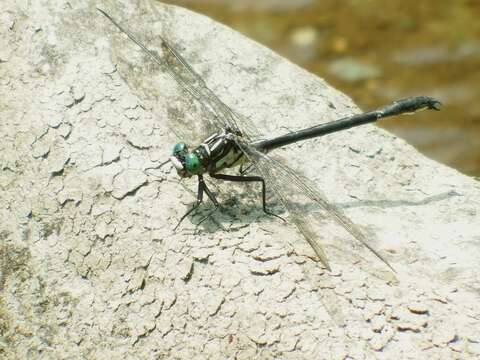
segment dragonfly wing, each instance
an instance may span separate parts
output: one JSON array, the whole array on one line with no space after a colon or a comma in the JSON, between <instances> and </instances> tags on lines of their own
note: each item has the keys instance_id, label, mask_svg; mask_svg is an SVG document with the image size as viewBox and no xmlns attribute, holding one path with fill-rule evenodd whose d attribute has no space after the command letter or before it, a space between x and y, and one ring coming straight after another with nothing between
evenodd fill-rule
<instances>
[{"instance_id":1,"label":"dragonfly wing","mask_svg":"<svg viewBox=\"0 0 480 360\"><path fill-rule=\"evenodd\" d=\"M241 133L244 139L251 140L257 138L259 131L249 119L235 111L221 100L207 85L202 77L198 74L181 54L162 37L160 37L166 62L168 63L169 71L180 87L201 103L213 113L217 119L216 120L224 128L228 128L234 132ZM156 6L150 1L150 9L157 19L161 17Z\"/></svg>"},{"instance_id":2,"label":"dragonfly wing","mask_svg":"<svg viewBox=\"0 0 480 360\"><path fill-rule=\"evenodd\" d=\"M193 141L199 143L212 133L229 128L232 132L241 133L240 127L245 130L242 134L244 138L251 140L251 136L257 131L248 119L236 113L210 90L206 83L181 54L161 35L149 32L134 34L107 14L102 13L120 30L113 34L112 45L114 60L121 75L136 94L151 107L162 118L166 117L170 120L169 125L172 131L184 140ZM167 77L173 80L182 91L182 103L177 107L173 106L178 102L178 98L172 100L166 110L163 99L167 96ZM155 17L159 17L156 7L152 5ZM142 24L148 21L148 17L141 17ZM241 127L236 123L242 121Z\"/></svg>"},{"instance_id":3,"label":"dragonfly wing","mask_svg":"<svg viewBox=\"0 0 480 360\"><path fill-rule=\"evenodd\" d=\"M323 247L319 242L319 237L313 230L312 223L333 220L340 225L358 241L374 254L392 270L394 270L384 257L374 248L369 244L367 239L363 232L346 216L342 210L327 200L327 197L309 180L283 163L268 155L260 152L247 144L241 144L242 149L258 170L280 201L289 212L290 218L316 253L322 263L329 269L329 265Z\"/></svg>"}]
</instances>

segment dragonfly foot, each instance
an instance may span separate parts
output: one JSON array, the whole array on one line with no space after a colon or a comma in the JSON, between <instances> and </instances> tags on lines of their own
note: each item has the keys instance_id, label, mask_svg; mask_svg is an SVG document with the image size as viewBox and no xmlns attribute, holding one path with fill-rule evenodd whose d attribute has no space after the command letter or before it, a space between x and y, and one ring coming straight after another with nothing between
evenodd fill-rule
<instances>
[{"instance_id":1,"label":"dragonfly foot","mask_svg":"<svg viewBox=\"0 0 480 360\"><path fill-rule=\"evenodd\" d=\"M264 211L267 215L275 217L281 220L285 223L287 223L286 219L276 214L271 212L264 209Z\"/></svg>"},{"instance_id":2,"label":"dragonfly foot","mask_svg":"<svg viewBox=\"0 0 480 360\"><path fill-rule=\"evenodd\" d=\"M217 211L218 207L219 206L214 206L216 207L212 210L198 222L195 226L197 227L199 226L205 221L211 217L212 217L213 214Z\"/></svg>"},{"instance_id":3,"label":"dragonfly foot","mask_svg":"<svg viewBox=\"0 0 480 360\"><path fill-rule=\"evenodd\" d=\"M193 205L192 208L187 211L180 219L177 224L174 228L173 231L175 232L180 225L186 217L196 210L199 204L200 203L197 203Z\"/></svg>"}]
</instances>

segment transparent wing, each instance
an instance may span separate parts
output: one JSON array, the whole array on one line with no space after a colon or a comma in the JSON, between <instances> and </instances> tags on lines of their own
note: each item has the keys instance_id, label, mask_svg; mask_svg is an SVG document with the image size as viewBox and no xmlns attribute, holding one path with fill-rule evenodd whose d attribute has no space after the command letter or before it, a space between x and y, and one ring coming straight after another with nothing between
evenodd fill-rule
<instances>
[{"instance_id":1,"label":"transparent wing","mask_svg":"<svg viewBox=\"0 0 480 360\"><path fill-rule=\"evenodd\" d=\"M161 116L169 119L169 128L185 141L198 143L212 133L224 129L229 129L233 132L240 134L240 127L245 130L241 133L245 139L252 140L257 131L247 118L236 113L213 93L202 79L182 56L178 51L173 48L165 38L158 34L153 36L146 33L134 34L107 14L102 12L119 30L113 37L113 50L114 60L121 75L142 100L148 101L150 106ZM166 75L175 81L182 91L183 99L180 99L181 104L175 108L178 99L172 99L166 113L164 108L159 107L166 95ZM151 9L156 13L156 9L153 5ZM196 100L193 104L191 98ZM241 126L237 123L241 121Z\"/></svg>"},{"instance_id":2,"label":"transparent wing","mask_svg":"<svg viewBox=\"0 0 480 360\"><path fill-rule=\"evenodd\" d=\"M202 78L176 50L163 38L161 38L166 61L168 63L169 71L179 86L193 97L206 108L212 112L217 123L223 127L242 134L243 139L251 141L259 137L259 132L253 123L246 117L236 112L222 101L206 84ZM151 2L149 2L151 11L157 19L161 17L156 6Z\"/></svg>"},{"instance_id":3,"label":"transparent wing","mask_svg":"<svg viewBox=\"0 0 480 360\"><path fill-rule=\"evenodd\" d=\"M344 214L342 210L328 201L326 197L311 181L281 162L257 150L245 143L240 142L240 146L262 176L289 213L289 217L315 252L322 263L329 269L329 264L318 234L314 231L313 223L320 223L331 220L340 225L360 243L374 254L387 265L390 269L395 271L379 252L370 245L366 237L359 228ZM389 281L394 281L393 275L377 274L376 275Z\"/></svg>"},{"instance_id":4,"label":"transparent wing","mask_svg":"<svg viewBox=\"0 0 480 360\"><path fill-rule=\"evenodd\" d=\"M163 48L168 71L180 87L194 98L212 114L217 126L230 129L232 132L240 133L240 129L237 120L241 120L240 116L236 113L213 93L207 86L203 79L198 75L182 56L162 38L162 48ZM244 122L246 120L242 118Z\"/></svg>"}]
</instances>

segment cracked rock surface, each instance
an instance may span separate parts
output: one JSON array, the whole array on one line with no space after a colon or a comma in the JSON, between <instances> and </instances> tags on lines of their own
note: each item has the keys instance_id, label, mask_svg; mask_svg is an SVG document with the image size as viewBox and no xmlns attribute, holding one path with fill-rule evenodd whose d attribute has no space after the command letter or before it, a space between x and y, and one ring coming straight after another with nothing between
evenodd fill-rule
<instances>
[{"instance_id":1,"label":"cracked rock surface","mask_svg":"<svg viewBox=\"0 0 480 360\"><path fill-rule=\"evenodd\" d=\"M76 2L40 0L28 3L4 0L0 11L0 335L0 359L466 359L480 358L480 183L421 155L403 141L371 124L276 151L293 167L308 176L356 223L368 231L372 244L384 254L397 271L396 276L378 276L383 265L373 256L360 265L355 261L353 240L335 223L316 229L332 264L332 272L324 271L293 226L263 215L256 187L211 183L225 208L199 227L194 225L207 210L187 219L177 232L172 230L179 218L195 200L196 183L194 179L180 182L170 166L159 167L178 140L166 125L180 116L194 122L203 111L167 77L161 79L163 97L153 104L129 87L112 54L113 27L94 8L100 4L134 32L153 39L157 30L175 46L223 101L252 120L269 137L359 112L349 98L328 86L325 82L248 39L207 18L176 7L158 4L156 16L143 2ZM271 208L282 215L280 205L271 197ZM132 51L134 61L142 58Z\"/></svg>"}]
</instances>

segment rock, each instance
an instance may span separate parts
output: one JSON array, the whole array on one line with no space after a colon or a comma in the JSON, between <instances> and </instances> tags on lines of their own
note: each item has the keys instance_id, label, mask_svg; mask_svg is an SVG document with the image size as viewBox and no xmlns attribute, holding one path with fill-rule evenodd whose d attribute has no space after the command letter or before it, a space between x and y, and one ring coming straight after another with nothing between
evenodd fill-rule
<instances>
[{"instance_id":1,"label":"rock","mask_svg":"<svg viewBox=\"0 0 480 360\"><path fill-rule=\"evenodd\" d=\"M373 350L378 351L382 351L384 348L389 342L391 338L391 336L383 334L378 334L380 335L375 334L372 339L369 340L369 344L372 349Z\"/></svg>"},{"instance_id":2,"label":"rock","mask_svg":"<svg viewBox=\"0 0 480 360\"><path fill-rule=\"evenodd\" d=\"M367 292L367 296L370 300L377 301L381 301L385 300L385 296L382 290L378 288L374 287L370 287Z\"/></svg>"},{"instance_id":3,"label":"rock","mask_svg":"<svg viewBox=\"0 0 480 360\"><path fill-rule=\"evenodd\" d=\"M112 144L107 144L103 146L103 152L102 163L104 164L108 164L119 159L120 154L121 146Z\"/></svg>"},{"instance_id":4,"label":"rock","mask_svg":"<svg viewBox=\"0 0 480 360\"><path fill-rule=\"evenodd\" d=\"M375 316L371 321L371 328L374 332L378 333L382 331L382 330L386 324L386 321L384 317L382 316Z\"/></svg>"},{"instance_id":5,"label":"rock","mask_svg":"<svg viewBox=\"0 0 480 360\"><path fill-rule=\"evenodd\" d=\"M57 129L61 136L65 138L66 138L70 135L71 131L72 128L70 124L61 123Z\"/></svg>"},{"instance_id":6,"label":"rock","mask_svg":"<svg viewBox=\"0 0 480 360\"><path fill-rule=\"evenodd\" d=\"M369 302L365 307L363 314L365 320L370 320L376 316L381 314L384 312L385 306L383 303L379 302Z\"/></svg>"},{"instance_id":7,"label":"rock","mask_svg":"<svg viewBox=\"0 0 480 360\"><path fill-rule=\"evenodd\" d=\"M439 346L444 346L449 343L454 342L458 339L458 337L455 331L455 330L442 327L443 328L436 329L433 333L432 341L434 345Z\"/></svg>"},{"instance_id":8,"label":"rock","mask_svg":"<svg viewBox=\"0 0 480 360\"><path fill-rule=\"evenodd\" d=\"M113 182L113 189L112 196L118 199L121 199L130 194L134 192L140 187L146 183L147 179L146 175L142 172L137 170L126 170L114 177Z\"/></svg>"},{"instance_id":9,"label":"rock","mask_svg":"<svg viewBox=\"0 0 480 360\"><path fill-rule=\"evenodd\" d=\"M414 315L403 308L399 308L394 310L390 316L391 319L396 320L394 323L398 331L407 331L420 332L428 325L428 321L426 317L422 316L418 316Z\"/></svg>"},{"instance_id":10,"label":"rock","mask_svg":"<svg viewBox=\"0 0 480 360\"><path fill-rule=\"evenodd\" d=\"M62 171L69 160L69 158L67 154L63 153L53 157L54 156L49 156L49 166L51 174L56 175Z\"/></svg>"},{"instance_id":11,"label":"rock","mask_svg":"<svg viewBox=\"0 0 480 360\"><path fill-rule=\"evenodd\" d=\"M480 343L469 343L467 346L466 352L471 355L474 356L480 356Z\"/></svg>"},{"instance_id":12,"label":"rock","mask_svg":"<svg viewBox=\"0 0 480 360\"><path fill-rule=\"evenodd\" d=\"M211 316L215 315L219 310L225 299L223 296L219 295L216 296L208 298L206 306L208 313Z\"/></svg>"},{"instance_id":13,"label":"rock","mask_svg":"<svg viewBox=\"0 0 480 360\"><path fill-rule=\"evenodd\" d=\"M449 348L455 352L461 353L465 353L467 349L467 343L464 341L463 341L456 339L456 341L449 342L448 344Z\"/></svg>"},{"instance_id":14,"label":"rock","mask_svg":"<svg viewBox=\"0 0 480 360\"><path fill-rule=\"evenodd\" d=\"M332 272L323 269L268 189L268 206L287 218L287 223L263 215L258 201L260 188L256 185L220 183L204 177L223 205L232 205L197 227L172 228L195 200L197 185L194 178L180 180L169 164L161 168L161 179L144 173L169 157L172 146L180 140L196 145L206 122L214 116L174 83L163 67L150 62L95 9L104 8L161 56L160 35L167 39L226 105L253 121L261 135L272 136L330 121L360 111L351 100L318 78L241 35L209 19L174 6L144 1L41 1L26 7L15 0L2 1L0 49L0 115L0 261L0 311L2 359L143 358L269 358L302 359L356 357L363 358L474 358L479 356L479 293L472 290L478 282L480 250L478 234L480 199L480 183L422 156L403 141L371 124L288 147L273 153L312 180L331 202L339 205L353 223L369 230L368 242L382 253L391 248L388 258L397 272L398 284L388 283L375 276L388 269L344 231L307 203L313 230L331 262ZM181 139L174 135L183 120L188 125ZM135 69L137 77L128 76L127 69Z\"/></svg>"},{"instance_id":15,"label":"rock","mask_svg":"<svg viewBox=\"0 0 480 360\"><path fill-rule=\"evenodd\" d=\"M408 305L408 309L413 313L416 314L427 314L428 312L428 308L426 304L421 302L415 302Z\"/></svg>"},{"instance_id":16,"label":"rock","mask_svg":"<svg viewBox=\"0 0 480 360\"><path fill-rule=\"evenodd\" d=\"M190 279L194 270L194 263L193 259L189 258L187 258L182 260L179 264L177 264L178 273L181 279L185 281L191 280Z\"/></svg>"},{"instance_id":17,"label":"rock","mask_svg":"<svg viewBox=\"0 0 480 360\"><path fill-rule=\"evenodd\" d=\"M36 142L33 146L32 145L33 149L32 155L36 158L40 158L45 156L49 153L50 149L49 145L44 142L38 141L40 142Z\"/></svg>"},{"instance_id":18,"label":"rock","mask_svg":"<svg viewBox=\"0 0 480 360\"><path fill-rule=\"evenodd\" d=\"M203 248L199 248L198 250L197 248L193 254L193 259L197 261L204 262L208 261L209 257L212 255L212 251L208 249Z\"/></svg>"},{"instance_id":19,"label":"rock","mask_svg":"<svg viewBox=\"0 0 480 360\"><path fill-rule=\"evenodd\" d=\"M255 275L269 275L274 274L280 270L280 262L276 261L268 261L264 262L254 261L252 263L251 261L249 268L250 268L250 272Z\"/></svg>"},{"instance_id":20,"label":"rock","mask_svg":"<svg viewBox=\"0 0 480 360\"><path fill-rule=\"evenodd\" d=\"M402 331L407 331L420 332L423 328L427 326L427 321L423 319L419 319L421 320L407 321L399 321L396 325L397 330Z\"/></svg>"},{"instance_id":21,"label":"rock","mask_svg":"<svg viewBox=\"0 0 480 360\"><path fill-rule=\"evenodd\" d=\"M474 331L476 330L475 325L476 324L472 323L472 327L468 326L464 329L462 331L462 336L466 337L467 340L472 343L479 343L480 345L480 332Z\"/></svg>"},{"instance_id":22,"label":"rock","mask_svg":"<svg viewBox=\"0 0 480 360\"><path fill-rule=\"evenodd\" d=\"M276 293L282 300L284 300L290 296L292 295L295 290L295 286L291 283L282 281L276 290L275 294Z\"/></svg>"}]
</instances>

